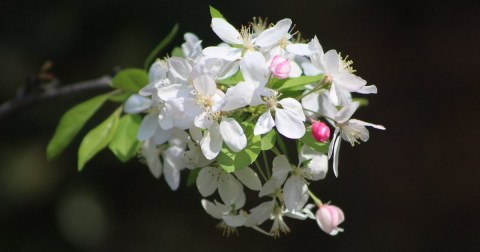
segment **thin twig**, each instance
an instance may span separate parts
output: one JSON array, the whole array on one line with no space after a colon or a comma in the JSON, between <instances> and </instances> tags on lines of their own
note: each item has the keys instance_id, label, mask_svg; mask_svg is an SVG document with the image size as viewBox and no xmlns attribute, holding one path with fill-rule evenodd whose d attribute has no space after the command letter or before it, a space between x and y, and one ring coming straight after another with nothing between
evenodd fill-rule
<instances>
[{"instance_id":1,"label":"thin twig","mask_svg":"<svg viewBox=\"0 0 480 252\"><path fill-rule=\"evenodd\" d=\"M0 105L0 120L17 111L24 108L36 103L61 97L92 91L97 91L106 90L110 89L109 84L111 80L111 76L104 76L99 78L91 80L84 81L63 86L64 87L49 89L41 93L36 93L24 96L11 99L7 101Z\"/></svg>"}]
</instances>

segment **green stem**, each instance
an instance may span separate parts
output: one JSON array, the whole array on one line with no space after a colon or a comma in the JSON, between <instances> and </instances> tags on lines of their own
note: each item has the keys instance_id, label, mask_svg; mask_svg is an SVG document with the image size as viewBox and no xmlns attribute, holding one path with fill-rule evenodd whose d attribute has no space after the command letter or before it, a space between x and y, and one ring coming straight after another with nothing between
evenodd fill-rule
<instances>
[{"instance_id":1,"label":"green stem","mask_svg":"<svg viewBox=\"0 0 480 252\"><path fill-rule=\"evenodd\" d=\"M284 142L281 136L277 134L277 140L278 144L284 155L287 155L287 150Z\"/></svg>"},{"instance_id":2,"label":"green stem","mask_svg":"<svg viewBox=\"0 0 480 252\"><path fill-rule=\"evenodd\" d=\"M310 197L314 201L317 206L318 207L320 208L323 204L321 200L317 197L314 195L312 191L308 190L308 193Z\"/></svg>"},{"instance_id":3,"label":"green stem","mask_svg":"<svg viewBox=\"0 0 480 252\"><path fill-rule=\"evenodd\" d=\"M262 155L264 162L266 170L266 171L268 178L271 178L271 174L269 165L266 153L265 151L262 151Z\"/></svg>"},{"instance_id":4,"label":"green stem","mask_svg":"<svg viewBox=\"0 0 480 252\"><path fill-rule=\"evenodd\" d=\"M263 171L260 165L257 160L255 160L255 164L257 168L257 169L261 175L265 182L268 181L268 180Z\"/></svg>"}]
</instances>

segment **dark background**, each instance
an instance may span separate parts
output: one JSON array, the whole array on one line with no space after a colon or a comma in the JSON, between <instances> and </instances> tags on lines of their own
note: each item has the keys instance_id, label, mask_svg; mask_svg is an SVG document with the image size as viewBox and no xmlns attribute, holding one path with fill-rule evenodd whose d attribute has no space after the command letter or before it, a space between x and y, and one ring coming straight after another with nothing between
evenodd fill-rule
<instances>
[{"instance_id":1,"label":"dark background","mask_svg":"<svg viewBox=\"0 0 480 252\"><path fill-rule=\"evenodd\" d=\"M311 1L161 1L17 1L3 0L0 4L0 102L11 98L29 75L36 74L45 60L53 60L55 73L64 84L95 78L108 73L115 67L142 67L146 56L176 22L180 23L182 32L193 32L203 39L205 47L220 42L210 28L209 3L218 8L235 27L250 21L252 16L269 17L273 22L289 16L306 39L317 35L324 49L336 49L353 58L358 75L379 87L379 95L370 96L370 106L357 112L356 118L385 125L387 132L372 130L369 142L352 148L344 143L340 158L340 177L336 179L330 171L327 179L313 185L313 190L325 200L342 207L346 215L345 232L333 237L324 234L314 221L286 220L293 233L275 240L248 229L240 229L240 236L223 237L214 227L217 222L203 211L197 189L181 186L178 192L171 192L163 179L155 180L146 167L134 160L122 165L107 150L91 161L83 172L76 172L76 152L80 139L76 139L73 144L57 161L45 161L45 149L60 117L67 109L92 95L81 95L35 105L0 121L0 251L291 251L296 250L333 251L480 251L479 164L479 87L480 5L478 1L372 1L339 0ZM90 128L113 109L107 106L86 126ZM173 44L182 44L182 35Z\"/></svg>"}]
</instances>

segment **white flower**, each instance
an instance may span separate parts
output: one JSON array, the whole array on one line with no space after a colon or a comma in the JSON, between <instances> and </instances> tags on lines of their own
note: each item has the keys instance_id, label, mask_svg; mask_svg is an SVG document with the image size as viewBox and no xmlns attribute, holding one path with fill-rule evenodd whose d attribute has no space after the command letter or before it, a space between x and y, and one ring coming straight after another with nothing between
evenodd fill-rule
<instances>
[{"instance_id":1,"label":"white flower","mask_svg":"<svg viewBox=\"0 0 480 252\"><path fill-rule=\"evenodd\" d=\"M329 148L328 154L329 158L333 155L333 165L334 173L338 178L338 161L341 141L340 138L351 143L352 146L357 143L359 143L359 139L364 142L368 141L369 137L369 133L365 126L375 127L376 129L385 130L385 126L373 124L355 119L350 119L353 114L359 106L359 102L354 102L345 106L336 113L335 112L334 118L335 122L334 125L336 128L331 142Z\"/></svg>"},{"instance_id":2,"label":"white flower","mask_svg":"<svg viewBox=\"0 0 480 252\"><path fill-rule=\"evenodd\" d=\"M236 228L244 225L244 224L247 219L247 215L244 211L240 210L245 204L245 194L242 192L235 202L228 204L223 204L215 200L214 203L202 198L201 202L202 206L206 212L214 218L222 220L217 226L220 230L221 229L223 234L228 236L236 232Z\"/></svg>"},{"instance_id":3,"label":"white flower","mask_svg":"<svg viewBox=\"0 0 480 252\"><path fill-rule=\"evenodd\" d=\"M181 46L183 54L186 58L195 59L202 55L202 47L201 45L202 41L198 39L198 37L192 33L185 33L184 36L185 42Z\"/></svg>"},{"instance_id":4,"label":"white flower","mask_svg":"<svg viewBox=\"0 0 480 252\"><path fill-rule=\"evenodd\" d=\"M251 168L247 167L241 170L233 172L233 174L225 172L224 169L207 166L200 170L196 181L197 187L202 196L205 197L212 195L218 188L219 195L224 203L229 204L235 202L239 196L240 197L243 192L243 188L242 183L249 188L253 190L261 190L261 183L256 173ZM241 184L238 180L242 182Z\"/></svg>"},{"instance_id":5,"label":"white flower","mask_svg":"<svg viewBox=\"0 0 480 252\"><path fill-rule=\"evenodd\" d=\"M146 159L147 166L154 177L159 178L164 172L166 182L172 190L178 189L180 178L180 171L186 167L185 163L182 161L185 154L186 140L187 137L185 132L180 130L174 130L171 135L169 141L169 147L165 149L164 146L160 146L156 143L154 138L149 138L142 144L141 151L142 156ZM160 155L162 155L164 163L162 164L160 160Z\"/></svg>"},{"instance_id":6,"label":"white flower","mask_svg":"<svg viewBox=\"0 0 480 252\"><path fill-rule=\"evenodd\" d=\"M265 97L265 104L268 110L260 116L255 126L254 131L254 135L264 134L270 131L275 125L279 133L290 139L299 139L304 135L306 130L304 125L305 117L302 106L298 101L292 98L286 98L278 101L278 95L276 91L272 91L270 96ZM272 116L271 112L275 112L275 121Z\"/></svg>"},{"instance_id":7,"label":"white flower","mask_svg":"<svg viewBox=\"0 0 480 252\"><path fill-rule=\"evenodd\" d=\"M284 181L290 172L291 176L287 179L283 188L283 199L285 203L286 209L291 212L301 210L308 200L308 191L307 180L311 180L316 181L324 178L328 169L328 159L326 155L312 150L308 147L304 145L300 154L299 155L299 165L296 167L292 167L284 155L278 156L273 160L273 177L280 181ZM307 162L306 165L303 163Z\"/></svg>"},{"instance_id":8,"label":"white flower","mask_svg":"<svg viewBox=\"0 0 480 252\"><path fill-rule=\"evenodd\" d=\"M243 27L240 32L236 29L224 19L220 18L213 18L211 26L214 32L225 42L236 47L223 47L225 46L209 47L205 48L203 52L206 56L219 58L231 61L237 60L241 58L244 51L253 51L257 48L261 49L264 48L270 48L278 43L288 32L292 23L290 19L285 19L281 20L274 26L265 30L259 34L252 34L249 27Z\"/></svg>"},{"instance_id":9,"label":"white flower","mask_svg":"<svg viewBox=\"0 0 480 252\"><path fill-rule=\"evenodd\" d=\"M336 106L340 105L344 105L351 102L351 97L350 92L356 92L365 94L372 93L376 93L376 86L366 86L366 81L352 73L356 72L351 67L352 62L341 58L339 54L334 50L330 50L325 54L317 38L315 36L309 44L309 50L316 51L310 57L314 68L307 64L302 65L306 67L305 72L310 75L314 75L322 73L326 75L327 81L331 82L329 97L330 101Z\"/></svg>"}]
</instances>

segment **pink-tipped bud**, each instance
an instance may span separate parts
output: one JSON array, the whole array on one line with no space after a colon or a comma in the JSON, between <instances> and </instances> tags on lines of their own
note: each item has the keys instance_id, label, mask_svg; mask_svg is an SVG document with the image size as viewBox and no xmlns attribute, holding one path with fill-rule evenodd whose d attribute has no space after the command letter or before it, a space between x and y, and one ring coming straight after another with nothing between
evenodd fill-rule
<instances>
[{"instance_id":1,"label":"pink-tipped bud","mask_svg":"<svg viewBox=\"0 0 480 252\"><path fill-rule=\"evenodd\" d=\"M284 79L288 77L290 73L291 69L290 63L289 63L288 59L286 59L278 55L272 59L272 61L270 67L270 69L275 77L279 79Z\"/></svg>"},{"instance_id":2,"label":"pink-tipped bud","mask_svg":"<svg viewBox=\"0 0 480 252\"><path fill-rule=\"evenodd\" d=\"M328 141L330 134L330 129L325 123L318 121L314 121L312 125L312 135L315 140L323 143Z\"/></svg>"},{"instance_id":3,"label":"pink-tipped bud","mask_svg":"<svg viewBox=\"0 0 480 252\"><path fill-rule=\"evenodd\" d=\"M331 235L335 235L339 232L343 231L343 229L338 227L344 220L344 214L342 210L336 206L332 205L324 204L317 210L316 215L316 219L318 224L323 231Z\"/></svg>"}]
</instances>

